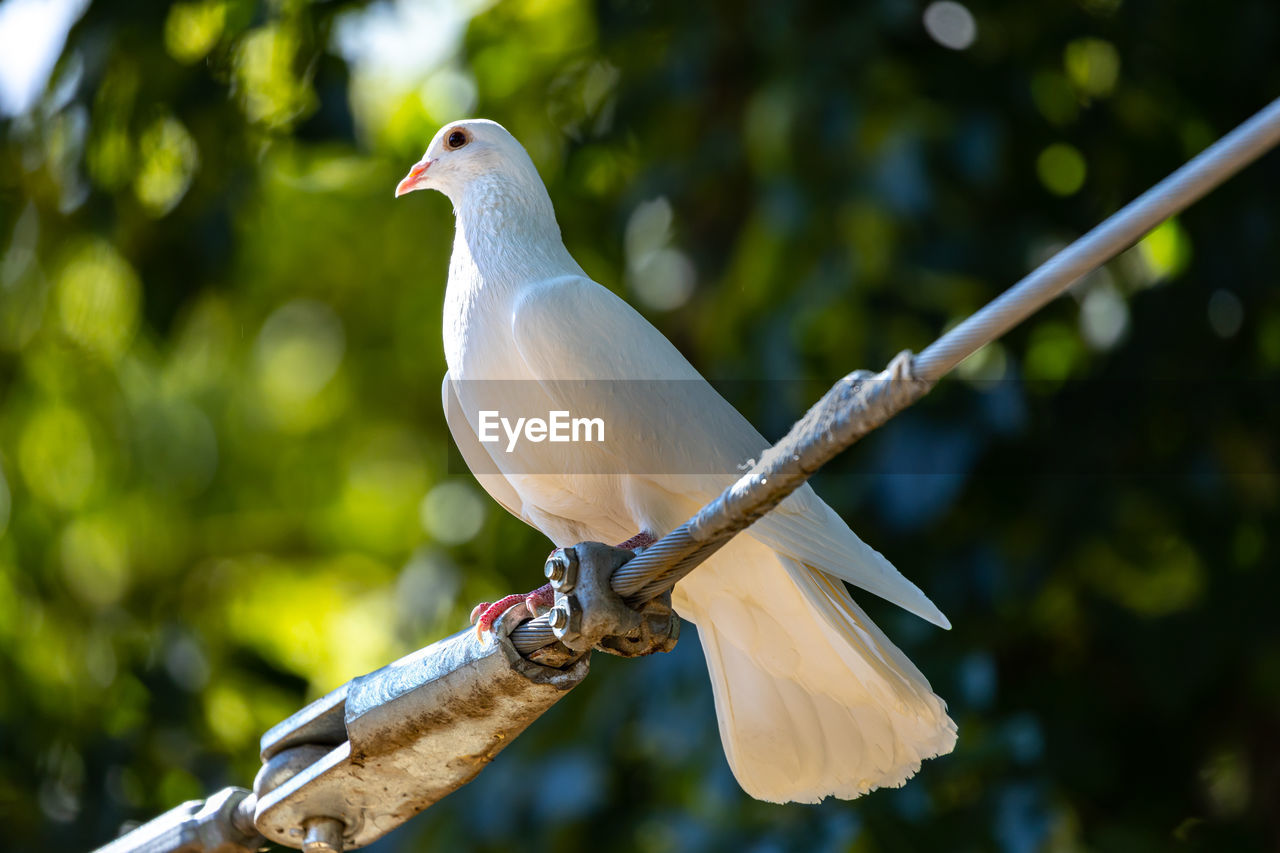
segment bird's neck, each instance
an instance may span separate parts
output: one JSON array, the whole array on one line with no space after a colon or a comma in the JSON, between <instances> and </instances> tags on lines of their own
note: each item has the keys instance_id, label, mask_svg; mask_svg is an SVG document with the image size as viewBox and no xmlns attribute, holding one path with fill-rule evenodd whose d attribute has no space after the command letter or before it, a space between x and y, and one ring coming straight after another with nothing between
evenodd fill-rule
<instances>
[{"instance_id":1,"label":"bird's neck","mask_svg":"<svg viewBox=\"0 0 1280 853\"><path fill-rule=\"evenodd\" d=\"M548 278L581 271L564 246L550 199L540 181L514 181L509 178L482 178L472 181L455 202L457 213L456 233L449 281L475 288L509 290Z\"/></svg>"}]
</instances>

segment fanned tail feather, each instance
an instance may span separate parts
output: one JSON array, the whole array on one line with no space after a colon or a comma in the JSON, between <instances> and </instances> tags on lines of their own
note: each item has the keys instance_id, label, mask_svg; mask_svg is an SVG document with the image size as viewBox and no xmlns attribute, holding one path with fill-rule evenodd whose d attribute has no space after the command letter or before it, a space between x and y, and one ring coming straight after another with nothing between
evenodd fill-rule
<instances>
[{"instance_id":1,"label":"fanned tail feather","mask_svg":"<svg viewBox=\"0 0 1280 853\"><path fill-rule=\"evenodd\" d=\"M956 742L956 726L920 671L897 649L854 602L840 581L744 538L697 571L678 586L677 607L697 624L713 685L721 738L731 767L742 788L756 798L774 802L819 802L827 795L849 800L880 787L899 787L919 769L922 760L949 752ZM720 581L737 580L732 587Z\"/></svg>"}]
</instances>

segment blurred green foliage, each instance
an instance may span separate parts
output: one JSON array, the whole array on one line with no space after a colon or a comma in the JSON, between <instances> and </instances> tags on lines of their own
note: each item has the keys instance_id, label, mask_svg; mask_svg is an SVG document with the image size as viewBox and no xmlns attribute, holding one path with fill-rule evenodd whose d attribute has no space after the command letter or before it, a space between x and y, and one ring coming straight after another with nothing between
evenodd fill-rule
<instances>
[{"instance_id":1,"label":"blurred green foliage","mask_svg":"<svg viewBox=\"0 0 1280 853\"><path fill-rule=\"evenodd\" d=\"M473 602L534 585L546 544L451 468L439 401L441 301L452 227L447 201L425 193L395 203L391 190L442 122L471 113L499 119L525 143L549 185L569 247L592 275L636 303L709 377L740 380L734 401L775 437L837 376L921 346L1280 92L1280 8L1271 0L1219 4L1121 0L970 5L977 39L958 51L930 38L918 3L682 3L472 0L95 2L76 23L44 95L27 114L0 119L0 803L7 850L86 849L184 799L253 779L258 734L311 698L463 625ZM722 756L695 632L661 660L595 662L595 674L475 781L384 842L377 849L862 850L1263 850L1280 846L1280 664L1276 374L1280 366L1280 160L1273 154L966 364L930 398L846 455L818 480L822 494L947 611L956 629L945 635L872 600L865 603L952 704L961 743L903 789L815 807L760 805L737 790Z\"/></svg>"}]
</instances>

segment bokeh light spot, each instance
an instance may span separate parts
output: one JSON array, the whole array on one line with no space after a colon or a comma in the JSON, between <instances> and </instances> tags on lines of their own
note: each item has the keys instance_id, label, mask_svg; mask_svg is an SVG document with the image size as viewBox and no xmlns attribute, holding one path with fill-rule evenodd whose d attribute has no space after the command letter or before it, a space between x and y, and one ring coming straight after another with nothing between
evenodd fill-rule
<instances>
[{"instance_id":1,"label":"bokeh light spot","mask_svg":"<svg viewBox=\"0 0 1280 853\"><path fill-rule=\"evenodd\" d=\"M416 550L400 573L395 592L395 602L400 622L411 630L421 627L429 627L446 618L456 603L460 586L457 568L442 554L432 549L423 547Z\"/></svg>"},{"instance_id":2,"label":"bokeh light spot","mask_svg":"<svg viewBox=\"0 0 1280 853\"><path fill-rule=\"evenodd\" d=\"M1038 176L1043 186L1055 195L1069 196L1077 192L1083 185L1087 171L1084 158L1075 147L1064 143L1055 143L1044 149L1037 159L1036 167Z\"/></svg>"},{"instance_id":3,"label":"bokeh light spot","mask_svg":"<svg viewBox=\"0 0 1280 853\"><path fill-rule=\"evenodd\" d=\"M1078 91L1089 97L1105 97L1113 92L1119 77L1120 61L1118 51L1109 41L1093 38L1082 38L1070 42L1064 50L1063 66L1068 76Z\"/></svg>"},{"instance_id":4,"label":"bokeh light spot","mask_svg":"<svg viewBox=\"0 0 1280 853\"><path fill-rule=\"evenodd\" d=\"M1233 292L1223 289L1213 291L1209 299L1207 309L1207 317L1210 327L1219 338L1229 338L1235 336L1239 331L1243 323L1244 315L1244 308L1240 299Z\"/></svg>"},{"instance_id":5,"label":"bokeh light spot","mask_svg":"<svg viewBox=\"0 0 1280 853\"><path fill-rule=\"evenodd\" d=\"M179 634L170 639L164 654L165 667L175 684L187 691L196 692L202 689L208 684L211 674L210 664L200 644L191 636Z\"/></svg>"},{"instance_id":6,"label":"bokeh light spot","mask_svg":"<svg viewBox=\"0 0 1280 853\"><path fill-rule=\"evenodd\" d=\"M298 430L314 425L318 415L311 404L334 379L339 370L345 350L345 335L341 321L327 305L311 300L295 300L279 308L264 321L255 346L255 358L258 381L272 415L279 425Z\"/></svg>"},{"instance_id":7,"label":"bokeh light spot","mask_svg":"<svg viewBox=\"0 0 1280 853\"><path fill-rule=\"evenodd\" d=\"M107 517L94 516L75 520L65 529L60 540L61 559L64 578L73 594L82 601L94 607L103 608L116 603L121 599L129 584L128 550L123 531Z\"/></svg>"},{"instance_id":8,"label":"bokeh light spot","mask_svg":"<svg viewBox=\"0 0 1280 853\"><path fill-rule=\"evenodd\" d=\"M46 751L41 760L43 778L36 799L45 817L57 823L66 823L75 819L81 809L81 797L85 779L85 768L83 758L72 744L59 739Z\"/></svg>"},{"instance_id":9,"label":"bokeh light spot","mask_svg":"<svg viewBox=\"0 0 1280 853\"><path fill-rule=\"evenodd\" d=\"M1129 327L1129 308L1123 296L1111 282L1103 281L1091 288L1085 295L1082 301L1079 318L1081 335L1092 348L1103 351L1111 349L1122 340Z\"/></svg>"},{"instance_id":10,"label":"bokeh light spot","mask_svg":"<svg viewBox=\"0 0 1280 853\"><path fill-rule=\"evenodd\" d=\"M953 50L964 50L972 45L977 36L977 25L972 13L963 5L952 0L937 0L927 7L923 15L923 23L926 31L938 44Z\"/></svg>"},{"instance_id":11,"label":"bokeh light spot","mask_svg":"<svg viewBox=\"0 0 1280 853\"><path fill-rule=\"evenodd\" d=\"M669 246L673 216L670 204L665 197L639 204L628 220L624 238L629 283L638 298L649 307L659 310L671 310L684 304L693 293L696 275L692 263L682 252Z\"/></svg>"},{"instance_id":12,"label":"bokeh light spot","mask_svg":"<svg viewBox=\"0 0 1280 853\"><path fill-rule=\"evenodd\" d=\"M1201 598L1206 582L1204 569L1195 551L1185 542L1171 534L1139 536L1129 540L1139 552L1135 557L1121 554L1117 543L1095 540L1082 548L1079 564L1084 575L1097 590L1139 615L1157 617L1179 612L1191 607Z\"/></svg>"},{"instance_id":13,"label":"bokeh light spot","mask_svg":"<svg viewBox=\"0 0 1280 853\"><path fill-rule=\"evenodd\" d=\"M19 466L28 489L37 499L58 509L76 509L85 502L94 484L96 460L88 426L76 410L63 406L42 408L27 422L18 445Z\"/></svg>"},{"instance_id":14,"label":"bokeh light spot","mask_svg":"<svg viewBox=\"0 0 1280 853\"><path fill-rule=\"evenodd\" d=\"M226 18L226 4L220 0L204 0L204 2L178 2L171 7L165 23L164 38L166 50L177 61L184 64L192 64L204 58L218 42L224 29Z\"/></svg>"},{"instance_id":15,"label":"bokeh light spot","mask_svg":"<svg viewBox=\"0 0 1280 853\"><path fill-rule=\"evenodd\" d=\"M140 167L134 181L135 194L145 209L153 216L163 216L173 209L187 192L199 163L197 145L182 123L171 117L156 120L142 135L139 142Z\"/></svg>"},{"instance_id":16,"label":"bokeh light spot","mask_svg":"<svg viewBox=\"0 0 1280 853\"><path fill-rule=\"evenodd\" d=\"M475 105L477 97L477 84L470 74L451 67L447 67L438 70L429 77L421 88L420 95L423 107L434 124L442 124L470 114Z\"/></svg>"},{"instance_id":17,"label":"bokeh light spot","mask_svg":"<svg viewBox=\"0 0 1280 853\"><path fill-rule=\"evenodd\" d=\"M99 188L114 191L127 184L133 176L135 155L133 138L130 133L131 115L142 83L139 69L133 61L118 59L108 67L94 96L93 125L86 153L86 165L91 179Z\"/></svg>"},{"instance_id":18,"label":"bokeh light spot","mask_svg":"<svg viewBox=\"0 0 1280 853\"><path fill-rule=\"evenodd\" d=\"M1251 759L1236 749L1223 749L1211 757L1199 773L1212 811L1219 819L1240 816L1248 807L1252 791L1251 778Z\"/></svg>"},{"instance_id":19,"label":"bokeh light spot","mask_svg":"<svg viewBox=\"0 0 1280 853\"><path fill-rule=\"evenodd\" d=\"M1191 252L1190 239L1177 220L1171 218L1160 225L1140 241L1136 247L1136 255L1145 274L1145 284L1153 284L1175 277L1183 271L1190 262Z\"/></svg>"},{"instance_id":20,"label":"bokeh light spot","mask_svg":"<svg viewBox=\"0 0 1280 853\"><path fill-rule=\"evenodd\" d=\"M135 333L138 320L141 287L134 270L112 245L100 239L91 239L74 251L63 268L58 280L56 294L58 315L62 329L70 338L86 348L114 361L126 350Z\"/></svg>"},{"instance_id":21,"label":"bokeh light spot","mask_svg":"<svg viewBox=\"0 0 1280 853\"><path fill-rule=\"evenodd\" d=\"M253 712L240 690L230 684L222 683L215 683L208 690L205 696L205 718L211 730L227 746L239 746L253 739L257 734Z\"/></svg>"},{"instance_id":22,"label":"bokeh light spot","mask_svg":"<svg viewBox=\"0 0 1280 853\"><path fill-rule=\"evenodd\" d=\"M270 24L254 30L245 36L237 45L234 61L236 89L243 111L250 122L272 128L286 128L314 106L315 98L308 82L295 75L294 66L299 48L298 38L292 29L282 24Z\"/></svg>"},{"instance_id":23,"label":"bokeh light spot","mask_svg":"<svg viewBox=\"0 0 1280 853\"><path fill-rule=\"evenodd\" d=\"M133 143L126 129L119 125L108 125L97 132L91 139L86 155L86 163L91 179L101 188L113 191L127 182L132 173L134 165L134 150Z\"/></svg>"},{"instance_id":24,"label":"bokeh light spot","mask_svg":"<svg viewBox=\"0 0 1280 853\"><path fill-rule=\"evenodd\" d=\"M474 488L462 482L449 481L439 484L430 490L420 504L420 516L424 530L436 540L447 545L461 544L474 538L483 525L485 514L485 502Z\"/></svg>"},{"instance_id":25,"label":"bokeh light spot","mask_svg":"<svg viewBox=\"0 0 1280 853\"><path fill-rule=\"evenodd\" d=\"M1057 382L1070 377L1077 367L1084 362L1086 353L1077 333L1062 322L1045 322L1036 326L1031 333L1025 361L1025 372L1029 380Z\"/></svg>"},{"instance_id":26,"label":"bokeh light spot","mask_svg":"<svg viewBox=\"0 0 1280 853\"><path fill-rule=\"evenodd\" d=\"M193 774L184 768L178 767L170 767L163 772L156 788L155 796L163 803L180 803L201 797L205 795L203 783Z\"/></svg>"},{"instance_id":27,"label":"bokeh light spot","mask_svg":"<svg viewBox=\"0 0 1280 853\"><path fill-rule=\"evenodd\" d=\"M1258 322L1257 341L1258 356L1263 366L1270 369L1280 368L1280 313L1273 313L1264 317Z\"/></svg>"}]
</instances>

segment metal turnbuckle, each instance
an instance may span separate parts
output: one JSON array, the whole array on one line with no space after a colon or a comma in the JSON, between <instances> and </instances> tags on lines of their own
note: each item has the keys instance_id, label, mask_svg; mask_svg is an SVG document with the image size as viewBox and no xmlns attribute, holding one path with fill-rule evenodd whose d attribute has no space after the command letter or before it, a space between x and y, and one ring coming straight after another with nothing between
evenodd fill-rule
<instances>
[{"instance_id":1,"label":"metal turnbuckle","mask_svg":"<svg viewBox=\"0 0 1280 853\"><path fill-rule=\"evenodd\" d=\"M547 564L548 576L556 575L556 609L566 615L559 641L522 656L511 642L510 633L524 619L523 608L514 608L496 621L490 640L480 643L469 628L339 687L270 729L261 740L262 767L251 791L232 787L207 800L184 804L102 848L99 853L250 853L268 841L314 853L338 853L370 844L474 778L509 743L588 674L591 648L631 657L673 648L680 625L667 600L653 602L638 611L628 608L609 586L609 576L635 554L596 543L586 543L557 552Z\"/></svg>"},{"instance_id":2,"label":"metal turnbuckle","mask_svg":"<svg viewBox=\"0 0 1280 853\"><path fill-rule=\"evenodd\" d=\"M269 730L262 739L263 768L254 784L258 799L254 823L267 840L316 853L337 853L373 842L475 777L500 751L587 675L591 648L631 657L674 647L680 620L660 601L638 612L626 607L607 585L610 574L634 553L587 542L559 553L576 574L571 619L579 631L524 658L511 643L509 634L524 618L518 607L496 621L490 640L481 644L468 629L346 684Z\"/></svg>"},{"instance_id":3,"label":"metal turnbuckle","mask_svg":"<svg viewBox=\"0 0 1280 853\"><path fill-rule=\"evenodd\" d=\"M255 853L264 846L265 840L254 827L253 818L256 798L252 792L240 787L228 787L206 799L189 801L170 810L98 849L95 853Z\"/></svg>"}]
</instances>

